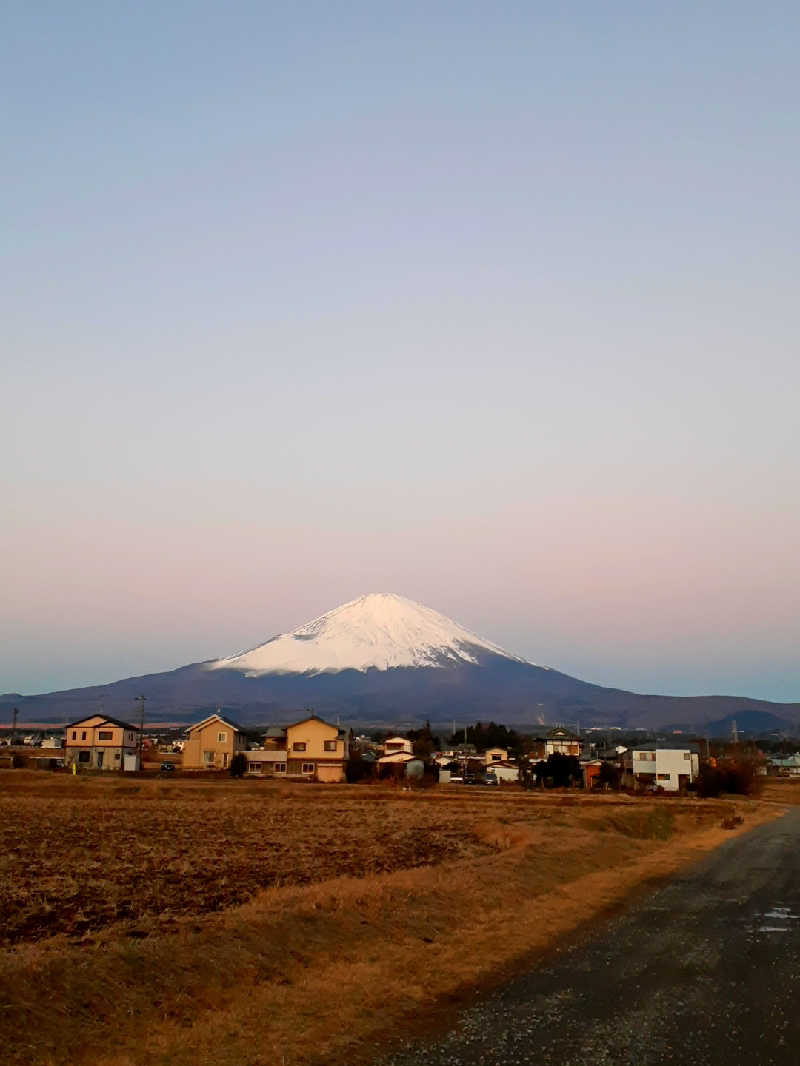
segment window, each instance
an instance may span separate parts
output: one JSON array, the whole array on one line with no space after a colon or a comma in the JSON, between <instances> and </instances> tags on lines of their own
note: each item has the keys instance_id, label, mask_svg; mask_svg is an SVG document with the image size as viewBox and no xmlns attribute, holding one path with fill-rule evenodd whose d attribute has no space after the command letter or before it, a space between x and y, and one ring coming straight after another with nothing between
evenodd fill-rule
<instances>
[{"instance_id":1,"label":"window","mask_svg":"<svg viewBox=\"0 0 800 1066\"><path fill-rule=\"evenodd\" d=\"M227 740L227 732L218 732L217 737L217 743L225 743Z\"/></svg>"},{"instance_id":2,"label":"window","mask_svg":"<svg viewBox=\"0 0 800 1066\"><path fill-rule=\"evenodd\" d=\"M114 754L114 759L117 761L121 760L120 759L120 753L118 752Z\"/></svg>"},{"instance_id":3,"label":"window","mask_svg":"<svg viewBox=\"0 0 800 1066\"><path fill-rule=\"evenodd\" d=\"M203 753L203 762L207 764L213 764L214 760L214 751L205 750Z\"/></svg>"},{"instance_id":4,"label":"window","mask_svg":"<svg viewBox=\"0 0 800 1066\"><path fill-rule=\"evenodd\" d=\"M656 775L658 780L662 780L667 781L671 780L671 775L668 773L659 773Z\"/></svg>"},{"instance_id":5,"label":"window","mask_svg":"<svg viewBox=\"0 0 800 1066\"><path fill-rule=\"evenodd\" d=\"M87 731L82 731L81 738L82 740L86 740L87 735L86 732Z\"/></svg>"},{"instance_id":6,"label":"window","mask_svg":"<svg viewBox=\"0 0 800 1066\"><path fill-rule=\"evenodd\" d=\"M258 762L248 762L248 772L252 773L256 773L261 772L262 764Z\"/></svg>"},{"instance_id":7,"label":"window","mask_svg":"<svg viewBox=\"0 0 800 1066\"><path fill-rule=\"evenodd\" d=\"M302 765L301 773L306 774L313 774L315 770L315 764L312 762L307 763L305 761Z\"/></svg>"},{"instance_id":8,"label":"window","mask_svg":"<svg viewBox=\"0 0 800 1066\"><path fill-rule=\"evenodd\" d=\"M324 750L330 752L336 752L337 748L337 740L324 740Z\"/></svg>"},{"instance_id":9,"label":"window","mask_svg":"<svg viewBox=\"0 0 800 1066\"><path fill-rule=\"evenodd\" d=\"M634 753L634 757L640 761L655 761L656 757L655 752L647 751L643 751Z\"/></svg>"},{"instance_id":10,"label":"window","mask_svg":"<svg viewBox=\"0 0 800 1066\"><path fill-rule=\"evenodd\" d=\"M82 763L88 763L90 760L90 752L86 751L80 751L78 754L78 761Z\"/></svg>"},{"instance_id":11,"label":"window","mask_svg":"<svg viewBox=\"0 0 800 1066\"><path fill-rule=\"evenodd\" d=\"M103 741L109 741L113 739L113 732L106 730L99 730L98 733L98 740Z\"/></svg>"},{"instance_id":12,"label":"window","mask_svg":"<svg viewBox=\"0 0 800 1066\"><path fill-rule=\"evenodd\" d=\"M684 752L683 755L683 759L686 760L690 760L691 756L691 752Z\"/></svg>"},{"instance_id":13,"label":"window","mask_svg":"<svg viewBox=\"0 0 800 1066\"><path fill-rule=\"evenodd\" d=\"M73 730L72 733L72 740L76 740L77 738L77 731Z\"/></svg>"},{"instance_id":14,"label":"window","mask_svg":"<svg viewBox=\"0 0 800 1066\"><path fill-rule=\"evenodd\" d=\"M286 763L274 763L274 773L286 773Z\"/></svg>"},{"instance_id":15,"label":"window","mask_svg":"<svg viewBox=\"0 0 800 1066\"><path fill-rule=\"evenodd\" d=\"M306 742L294 742L292 748L293 746L293 751L302 752L306 751L307 747Z\"/></svg>"}]
</instances>

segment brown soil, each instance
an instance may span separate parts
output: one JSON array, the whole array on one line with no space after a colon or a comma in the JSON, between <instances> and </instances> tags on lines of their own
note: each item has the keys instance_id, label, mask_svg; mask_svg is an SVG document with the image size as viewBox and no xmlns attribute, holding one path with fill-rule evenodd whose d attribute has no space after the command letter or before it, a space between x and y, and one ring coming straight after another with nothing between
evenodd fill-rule
<instances>
[{"instance_id":1,"label":"brown soil","mask_svg":"<svg viewBox=\"0 0 800 1066\"><path fill-rule=\"evenodd\" d=\"M415 793L345 786L292 788L233 782L110 784L106 782L22 781L0 789L0 810L20 819L25 831L13 864L1 870L14 946L0 956L0 1041L9 1062L34 1066L157 1066L274 1066L369 1060L375 1048L433 1009L521 965L617 905L641 885L671 872L733 834L721 828L722 819L743 816L742 832L781 811L776 804L521 793L519 789L485 791L457 788ZM23 842L45 877L51 913L60 909L59 892L72 892L68 915L44 926L24 925L37 910L37 878L25 871ZM69 825L73 847L68 871L60 867L58 827ZM138 891L143 901L135 917L110 909ZM74 917L79 901L88 924L80 940ZM176 840L183 849L182 867L175 867Z\"/></svg>"}]
</instances>

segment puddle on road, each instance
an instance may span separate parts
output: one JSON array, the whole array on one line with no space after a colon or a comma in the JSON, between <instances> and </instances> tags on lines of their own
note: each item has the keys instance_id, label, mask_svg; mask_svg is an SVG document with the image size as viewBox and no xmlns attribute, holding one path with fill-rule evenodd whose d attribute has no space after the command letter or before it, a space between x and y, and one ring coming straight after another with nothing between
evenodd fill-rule
<instances>
[{"instance_id":1,"label":"puddle on road","mask_svg":"<svg viewBox=\"0 0 800 1066\"><path fill-rule=\"evenodd\" d=\"M749 933L779 933L784 934L794 930L790 922L800 920L800 915L793 913L791 908L781 905L775 905L769 910L758 914L750 921ZM782 922L787 924L778 925L774 922Z\"/></svg>"}]
</instances>

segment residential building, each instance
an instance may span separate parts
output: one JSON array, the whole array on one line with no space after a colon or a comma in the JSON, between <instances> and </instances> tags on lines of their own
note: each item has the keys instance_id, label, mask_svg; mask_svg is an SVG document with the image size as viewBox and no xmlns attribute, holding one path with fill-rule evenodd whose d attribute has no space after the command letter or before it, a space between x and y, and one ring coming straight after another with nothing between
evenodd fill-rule
<instances>
[{"instance_id":1,"label":"residential building","mask_svg":"<svg viewBox=\"0 0 800 1066\"><path fill-rule=\"evenodd\" d=\"M508 753L507 749L501 749L500 747L487 749L484 754L484 759L487 766L493 763L500 763L508 760Z\"/></svg>"},{"instance_id":2,"label":"residential building","mask_svg":"<svg viewBox=\"0 0 800 1066\"><path fill-rule=\"evenodd\" d=\"M410 739L400 736L396 736L385 739L383 746L383 754L386 756L400 752L405 753L409 755L413 755L413 743Z\"/></svg>"},{"instance_id":3,"label":"residential building","mask_svg":"<svg viewBox=\"0 0 800 1066\"><path fill-rule=\"evenodd\" d=\"M790 756L775 756L769 759L768 765L770 773L784 777L800 777L800 754L795 754Z\"/></svg>"},{"instance_id":4,"label":"residential building","mask_svg":"<svg viewBox=\"0 0 800 1066\"><path fill-rule=\"evenodd\" d=\"M215 713L188 728L183 751L183 770L223 770L228 768L234 755L240 752L246 753L248 745L246 736L241 727L219 713Z\"/></svg>"},{"instance_id":5,"label":"residential building","mask_svg":"<svg viewBox=\"0 0 800 1066\"><path fill-rule=\"evenodd\" d=\"M555 753L570 755L579 757L582 751L583 745L578 735L560 726L549 730L545 738L545 758Z\"/></svg>"},{"instance_id":6,"label":"residential building","mask_svg":"<svg viewBox=\"0 0 800 1066\"><path fill-rule=\"evenodd\" d=\"M486 770L487 774L493 774L499 783L506 782L519 782L519 768L518 764L505 760L502 761L496 761L486 765Z\"/></svg>"},{"instance_id":7,"label":"residential building","mask_svg":"<svg viewBox=\"0 0 800 1066\"><path fill-rule=\"evenodd\" d=\"M660 788L668 792L682 791L697 778L699 771L699 754L689 746L680 746L656 745L638 745L623 754L624 777L623 782L640 789L649 788Z\"/></svg>"},{"instance_id":8,"label":"residential building","mask_svg":"<svg viewBox=\"0 0 800 1066\"><path fill-rule=\"evenodd\" d=\"M74 762L79 768L122 771L125 766L125 759L136 758L138 747L138 735L136 726L100 713L90 715L65 726L64 765L71 766Z\"/></svg>"},{"instance_id":9,"label":"residential building","mask_svg":"<svg viewBox=\"0 0 800 1066\"><path fill-rule=\"evenodd\" d=\"M349 756L347 732L313 714L286 727L287 767L287 776L305 778L322 782L340 782L345 780L345 765Z\"/></svg>"}]
</instances>

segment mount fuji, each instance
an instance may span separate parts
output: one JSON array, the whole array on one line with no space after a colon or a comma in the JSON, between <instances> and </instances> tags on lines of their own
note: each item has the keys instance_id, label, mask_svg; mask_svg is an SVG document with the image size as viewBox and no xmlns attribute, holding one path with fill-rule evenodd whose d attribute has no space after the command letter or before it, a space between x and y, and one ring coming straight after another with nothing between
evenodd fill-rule
<instances>
[{"instance_id":1,"label":"mount fuji","mask_svg":"<svg viewBox=\"0 0 800 1066\"><path fill-rule=\"evenodd\" d=\"M309 706L321 715L366 724L416 724L427 719L436 722L487 720L530 726L554 721L649 727L696 727L737 714L762 723L765 730L800 718L800 704L777 704L740 697L673 697L637 694L591 684L509 653L434 610L392 593L374 593L346 603L295 629L235 655L108 684L34 696L0 695L0 712L19 706L22 721L61 721L75 719L102 704L104 711L122 718L133 716L135 696L146 696L148 721L193 721L219 706L244 723L282 722Z\"/></svg>"}]
</instances>

